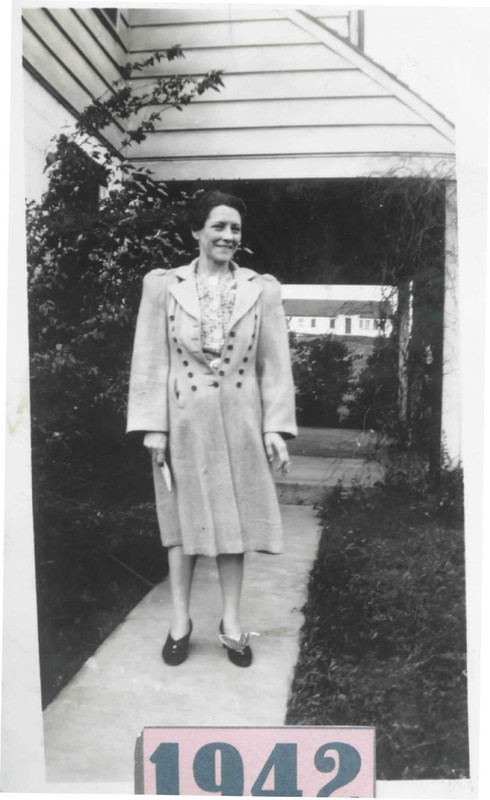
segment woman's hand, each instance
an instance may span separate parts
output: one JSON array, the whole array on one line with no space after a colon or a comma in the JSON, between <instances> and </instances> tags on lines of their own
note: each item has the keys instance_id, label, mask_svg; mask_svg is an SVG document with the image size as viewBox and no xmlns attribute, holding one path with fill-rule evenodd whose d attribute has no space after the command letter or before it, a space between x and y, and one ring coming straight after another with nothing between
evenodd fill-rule
<instances>
[{"instance_id":1,"label":"woman's hand","mask_svg":"<svg viewBox=\"0 0 490 800\"><path fill-rule=\"evenodd\" d=\"M149 450L153 458L158 466L163 466L165 462L165 457L168 439L168 434L163 432L149 432L145 434L143 442L144 446Z\"/></svg>"},{"instance_id":2,"label":"woman's hand","mask_svg":"<svg viewBox=\"0 0 490 800\"><path fill-rule=\"evenodd\" d=\"M268 432L263 435L266 453L269 463L272 464L276 455L278 460L277 470L282 472L284 474L288 474L290 467L290 461L287 447L283 438L279 433L273 432Z\"/></svg>"}]
</instances>

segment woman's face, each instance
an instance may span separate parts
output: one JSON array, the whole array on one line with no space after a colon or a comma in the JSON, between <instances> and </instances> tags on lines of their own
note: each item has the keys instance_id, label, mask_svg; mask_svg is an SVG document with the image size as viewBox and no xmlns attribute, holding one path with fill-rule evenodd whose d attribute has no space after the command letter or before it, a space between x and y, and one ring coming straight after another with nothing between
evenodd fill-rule
<instances>
[{"instance_id":1,"label":"woman's face","mask_svg":"<svg viewBox=\"0 0 490 800\"><path fill-rule=\"evenodd\" d=\"M226 265L232 258L241 241L241 215L237 210L225 205L220 205L213 208L209 214L202 229L198 231L193 231L194 238L199 242L200 256L220 266Z\"/></svg>"}]
</instances>

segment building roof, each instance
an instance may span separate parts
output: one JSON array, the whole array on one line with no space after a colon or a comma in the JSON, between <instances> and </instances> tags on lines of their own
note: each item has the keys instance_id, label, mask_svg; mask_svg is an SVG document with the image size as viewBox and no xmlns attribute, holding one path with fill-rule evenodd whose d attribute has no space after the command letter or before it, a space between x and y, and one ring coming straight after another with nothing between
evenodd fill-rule
<instances>
[{"instance_id":1,"label":"building roof","mask_svg":"<svg viewBox=\"0 0 490 800\"><path fill-rule=\"evenodd\" d=\"M283 303L286 316L299 317L325 317L332 318L340 315L347 316L359 316L365 318L370 318L379 319L389 311L389 306L386 302L372 301L348 300L328 300L306 299L285 299Z\"/></svg>"}]
</instances>

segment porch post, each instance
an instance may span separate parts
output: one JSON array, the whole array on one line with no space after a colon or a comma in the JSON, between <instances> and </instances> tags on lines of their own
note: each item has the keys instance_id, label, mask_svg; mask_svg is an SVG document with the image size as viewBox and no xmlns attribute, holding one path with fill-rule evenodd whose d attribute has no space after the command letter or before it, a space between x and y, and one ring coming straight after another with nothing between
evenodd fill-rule
<instances>
[{"instance_id":1,"label":"porch post","mask_svg":"<svg viewBox=\"0 0 490 800\"><path fill-rule=\"evenodd\" d=\"M445 181L445 264L444 312L443 321L443 372L442 395L442 448L453 466L461 461L461 387L459 325L459 286L458 263L456 181Z\"/></svg>"},{"instance_id":2,"label":"porch post","mask_svg":"<svg viewBox=\"0 0 490 800\"><path fill-rule=\"evenodd\" d=\"M404 281L398 285L398 307L399 329L398 360L398 384L399 418L405 430L409 430L409 387L408 364L410 339L412 332L412 303L413 295L412 291L413 281Z\"/></svg>"}]
</instances>

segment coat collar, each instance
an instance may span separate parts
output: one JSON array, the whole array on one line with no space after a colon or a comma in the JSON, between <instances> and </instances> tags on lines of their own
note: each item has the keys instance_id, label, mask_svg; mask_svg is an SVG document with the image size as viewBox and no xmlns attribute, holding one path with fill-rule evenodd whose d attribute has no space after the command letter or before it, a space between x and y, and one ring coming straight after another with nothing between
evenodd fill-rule
<instances>
[{"instance_id":1,"label":"coat collar","mask_svg":"<svg viewBox=\"0 0 490 800\"><path fill-rule=\"evenodd\" d=\"M200 321L200 311L196 283L194 278L197 259L189 264L178 268L173 271L173 275L178 278L178 282L170 286L170 291L177 301L185 311L196 319ZM257 273L252 270L240 267L232 262L237 282L237 288L234 308L230 322L230 330L239 319L252 307L262 290L259 282L255 280Z\"/></svg>"}]
</instances>

